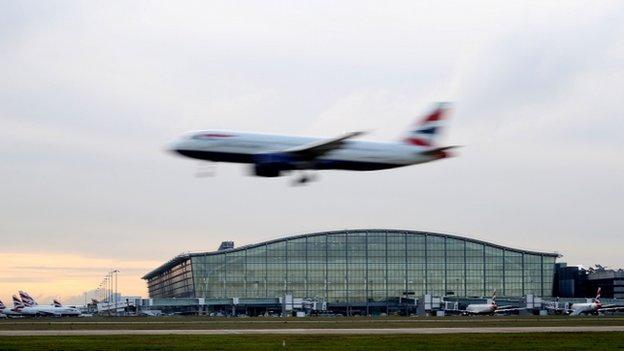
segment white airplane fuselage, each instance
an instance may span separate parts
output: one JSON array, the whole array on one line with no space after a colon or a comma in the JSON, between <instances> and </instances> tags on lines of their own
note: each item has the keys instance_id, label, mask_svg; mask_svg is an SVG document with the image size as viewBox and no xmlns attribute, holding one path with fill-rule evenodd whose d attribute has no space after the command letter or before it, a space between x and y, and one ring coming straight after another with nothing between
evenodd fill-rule
<instances>
[{"instance_id":1,"label":"white airplane fuselage","mask_svg":"<svg viewBox=\"0 0 624 351\"><path fill-rule=\"evenodd\" d=\"M0 310L0 314L3 314L8 317L15 317L23 315L19 312L10 308L6 307L1 309Z\"/></svg>"},{"instance_id":2,"label":"white airplane fuselage","mask_svg":"<svg viewBox=\"0 0 624 351\"><path fill-rule=\"evenodd\" d=\"M601 304L594 302L590 302L592 303L575 303L570 306L571 314L574 315L584 314L595 313L601 308Z\"/></svg>"},{"instance_id":3,"label":"white airplane fuselage","mask_svg":"<svg viewBox=\"0 0 624 351\"><path fill-rule=\"evenodd\" d=\"M82 313L76 308L63 306L58 307L51 305L35 305L33 306L27 306L20 309L19 311L22 315L27 316L78 316Z\"/></svg>"},{"instance_id":4,"label":"white airplane fuselage","mask_svg":"<svg viewBox=\"0 0 624 351\"><path fill-rule=\"evenodd\" d=\"M468 314L492 314L496 312L497 306L494 304L489 303L491 304L471 304L466 307L465 313Z\"/></svg>"},{"instance_id":5,"label":"white airplane fuselage","mask_svg":"<svg viewBox=\"0 0 624 351\"><path fill-rule=\"evenodd\" d=\"M436 160L448 156L442 151L431 154L423 153L426 149L403 143L361 141L347 140L339 149L331 150L315 159L298 158L296 155L283 151L325 140L321 138L221 131L200 131L187 135L173 144L171 150L187 157L218 162L227 162L261 164L270 164L282 170L309 169L374 170L393 168L417 164Z\"/></svg>"}]
</instances>

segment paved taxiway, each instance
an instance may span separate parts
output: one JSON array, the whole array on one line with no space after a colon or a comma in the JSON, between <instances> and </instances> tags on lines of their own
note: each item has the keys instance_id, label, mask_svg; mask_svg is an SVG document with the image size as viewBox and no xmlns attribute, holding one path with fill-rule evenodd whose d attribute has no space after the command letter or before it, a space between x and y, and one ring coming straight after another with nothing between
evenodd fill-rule
<instances>
[{"instance_id":1,"label":"paved taxiway","mask_svg":"<svg viewBox=\"0 0 624 351\"><path fill-rule=\"evenodd\" d=\"M540 333L563 332L624 332L624 326L560 326L556 327L495 327L473 328L371 328L345 329L232 329L210 330L22 330L0 331L0 336L77 336L82 335L86 336L101 335L220 335L259 334L279 334L302 335L313 334L336 335L357 335L380 334L446 334L469 333Z\"/></svg>"}]
</instances>

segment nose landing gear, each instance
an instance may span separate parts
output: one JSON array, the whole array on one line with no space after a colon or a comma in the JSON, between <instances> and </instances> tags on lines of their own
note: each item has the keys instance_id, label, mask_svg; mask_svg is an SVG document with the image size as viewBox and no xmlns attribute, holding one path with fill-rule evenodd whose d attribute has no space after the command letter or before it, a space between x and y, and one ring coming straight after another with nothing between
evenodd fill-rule
<instances>
[{"instance_id":1,"label":"nose landing gear","mask_svg":"<svg viewBox=\"0 0 624 351\"><path fill-rule=\"evenodd\" d=\"M198 178L214 177L216 174L216 163L212 162L202 162L197 165L197 170L194 175Z\"/></svg>"}]
</instances>

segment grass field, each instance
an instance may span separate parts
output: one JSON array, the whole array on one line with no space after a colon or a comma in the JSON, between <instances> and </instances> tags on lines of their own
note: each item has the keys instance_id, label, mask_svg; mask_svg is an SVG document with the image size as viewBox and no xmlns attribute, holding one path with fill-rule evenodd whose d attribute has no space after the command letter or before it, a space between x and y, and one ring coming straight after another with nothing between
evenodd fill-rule
<instances>
[{"instance_id":1,"label":"grass field","mask_svg":"<svg viewBox=\"0 0 624 351\"><path fill-rule=\"evenodd\" d=\"M0 343L0 350L206 350L364 350L540 350L624 350L624 333L605 333L554 333L532 334L464 334L442 335L389 335L363 336L347 335L343 336L309 335L300 336L292 335L229 335L225 336L189 335L135 336L68 336L46 337L3 337Z\"/></svg>"},{"instance_id":2,"label":"grass field","mask_svg":"<svg viewBox=\"0 0 624 351\"><path fill-rule=\"evenodd\" d=\"M0 321L0 330L100 330L105 329L116 330L123 329L146 330L161 329L165 330L178 329L267 329L296 328L317 329L360 328L397 328L454 327L510 327L569 326L624 326L624 317L610 316L595 316L577 317L555 316L548 317L526 316L501 316L487 317L448 317L440 318L408 317L398 318L394 317L374 318L357 317L351 318L224 318L198 317L161 317L157 318L143 317L129 317L125 318L105 317L81 318L51 318L9 319Z\"/></svg>"}]
</instances>

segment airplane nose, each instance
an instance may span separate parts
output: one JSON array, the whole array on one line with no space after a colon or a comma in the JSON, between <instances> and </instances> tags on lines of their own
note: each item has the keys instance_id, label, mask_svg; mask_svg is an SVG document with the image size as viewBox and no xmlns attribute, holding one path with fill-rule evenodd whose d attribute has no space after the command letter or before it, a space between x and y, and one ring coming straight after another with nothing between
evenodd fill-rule
<instances>
[{"instance_id":1,"label":"airplane nose","mask_svg":"<svg viewBox=\"0 0 624 351\"><path fill-rule=\"evenodd\" d=\"M167 148L168 152L176 155L194 158L197 152L194 149L194 145L187 140L181 139L183 140L177 140L169 144Z\"/></svg>"},{"instance_id":2,"label":"airplane nose","mask_svg":"<svg viewBox=\"0 0 624 351\"><path fill-rule=\"evenodd\" d=\"M184 150L185 142L182 140L175 140L167 145L166 147L166 151L172 153L176 154L180 154L182 153L180 152Z\"/></svg>"}]
</instances>

